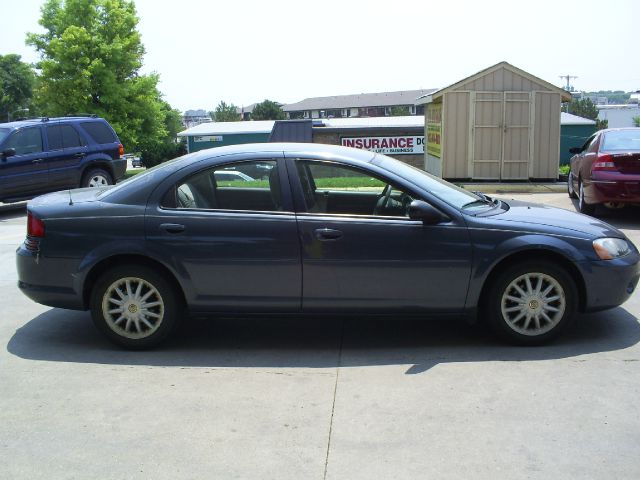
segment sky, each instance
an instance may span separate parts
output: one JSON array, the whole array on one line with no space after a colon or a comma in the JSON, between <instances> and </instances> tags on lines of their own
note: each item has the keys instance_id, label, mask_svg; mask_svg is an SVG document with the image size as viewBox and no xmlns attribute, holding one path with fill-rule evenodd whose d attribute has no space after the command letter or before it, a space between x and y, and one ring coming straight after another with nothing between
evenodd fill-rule
<instances>
[{"instance_id":1,"label":"sky","mask_svg":"<svg viewBox=\"0 0 640 480\"><path fill-rule=\"evenodd\" d=\"M268 99L290 104L308 97L445 87L503 60L558 86L564 85L561 75L577 76L571 83L576 90L640 90L640 62L637 58L640 5L639 0L580 1L566 0L526 2L518 1L343 0L293 1L136 0L140 31L145 50L143 73L156 72L160 75L159 89L173 108L213 110L221 100L241 106ZM28 62L37 62L38 54L24 43L26 32L39 32L40 0L1 0L0 54L18 53Z\"/></svg>"}]
</instances>

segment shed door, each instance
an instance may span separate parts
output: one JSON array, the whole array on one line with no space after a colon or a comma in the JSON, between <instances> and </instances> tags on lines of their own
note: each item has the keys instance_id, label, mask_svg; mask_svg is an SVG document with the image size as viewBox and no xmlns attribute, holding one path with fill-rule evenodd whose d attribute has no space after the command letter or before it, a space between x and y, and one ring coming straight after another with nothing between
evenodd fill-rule
<instances>
[{"instance_id":1,"label":"shed door","mask_svg":"<svg viewBox=\"0 0 640 480\"><path fill-rule=\"evenodd\" d=\"M529 178L530 146L530 119L531 105L529 92L476 92L474 105L472 149L473 167L472 178L477 179L504 180L525 179Z\"/></svg>"}]
</instances>

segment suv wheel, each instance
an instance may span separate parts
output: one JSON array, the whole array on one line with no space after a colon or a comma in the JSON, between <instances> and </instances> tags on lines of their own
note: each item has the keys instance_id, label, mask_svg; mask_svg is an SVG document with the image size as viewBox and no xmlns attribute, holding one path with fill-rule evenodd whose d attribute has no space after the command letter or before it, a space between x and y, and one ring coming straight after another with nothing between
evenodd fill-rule
<instances>
[{"instance_id":1,"label":"suv wheel","mask_svg":"<svg viewBox=\"0 0 640 480\"><path fill-rule=\"evenodd\" d=\"M112 177L109 172L98 168L88 170L83 177L81 187L99 187L111 185L114 183Z\"/></svg>"}]
</instances>

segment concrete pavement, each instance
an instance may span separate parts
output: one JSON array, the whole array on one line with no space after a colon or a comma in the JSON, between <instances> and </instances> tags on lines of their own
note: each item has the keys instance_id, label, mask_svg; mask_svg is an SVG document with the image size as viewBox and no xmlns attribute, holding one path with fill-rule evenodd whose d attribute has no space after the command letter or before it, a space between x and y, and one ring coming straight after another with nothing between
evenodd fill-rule
<instances>
[{"instance_id":1,"label":"concrete pavement","mask_svg":"<svg viewBox=\"0 0 640 480\"><path fill-rule=\"evenodd\" d=\"M30 302L16 287L14 252L26 230L24 212L0 213L0 342L7 346L0 354L0 479L100 479L252 478L279 479L463 478L496 479L640 479L640 348L640 298L637 293L622 307L606 312L580 316L574 328L558 342L541 348L507 347L479 327L468 327L462 320L410 319L240 319L191 320L179 336L159 351L125 352L108 344L94 328L87 313L52 309ZM640 245L640 226L634 209L605 215ZM503 195L573 209L573 203L563 194Z\"/></svg>"}]
</instances>

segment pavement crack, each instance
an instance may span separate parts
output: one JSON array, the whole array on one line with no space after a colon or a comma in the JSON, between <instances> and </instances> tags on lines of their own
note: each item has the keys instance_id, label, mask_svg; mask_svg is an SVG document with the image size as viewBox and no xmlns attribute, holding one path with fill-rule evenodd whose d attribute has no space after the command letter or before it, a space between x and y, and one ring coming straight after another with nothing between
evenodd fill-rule
<instances>
[{"instance_id":1,"label":"pavement crack","mask_svg":"<svg viewBox=\"0 0 640 480\"><path fill-rule=\"evenodd\" d=\"M327 474L330 449L331 444L333 421L334 417L337 389L343 349L344 335L345 325L345 321L343 318L341 326L340 339L338 354L334 387L331 414L330 419L329 432L326 452L324 469L323 480L326 480Z\"/></svg>"}]
</instances>

